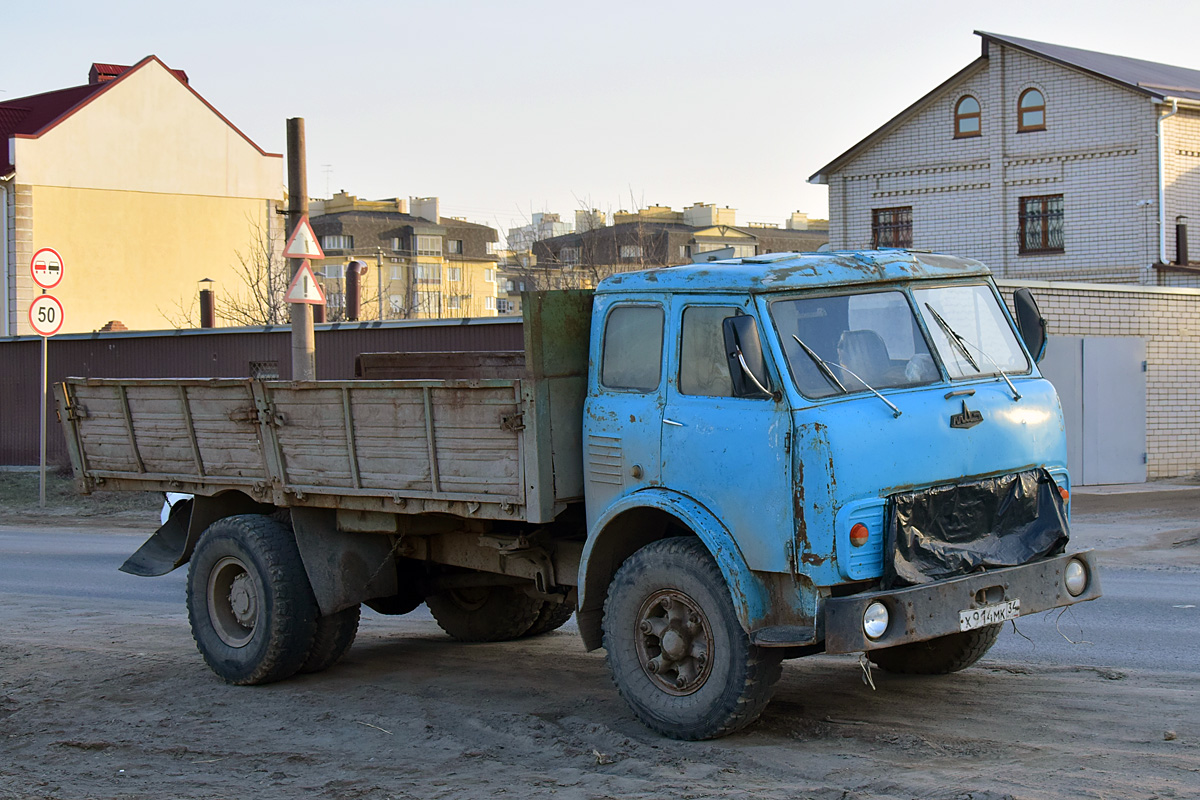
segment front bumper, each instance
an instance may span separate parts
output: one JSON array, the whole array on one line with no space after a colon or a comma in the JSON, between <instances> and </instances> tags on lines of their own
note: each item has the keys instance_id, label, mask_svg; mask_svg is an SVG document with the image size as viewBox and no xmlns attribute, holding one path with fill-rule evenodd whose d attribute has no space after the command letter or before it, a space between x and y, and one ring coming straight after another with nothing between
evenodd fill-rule
<instances>
[{"instance_id":1,"label":"front bumper","mask_svg":"<svg viewBox=\"0 0 1200 800\"><path fill-rule=\"evenodd\" d=\"M959 632L959 612L1019 599L1021 616L1098 598L1101 594L1099 575L1093 550L1067 554L1020 566L1002 568L914 587L827 599L824 604L825 649L827 653L853 653L931 639ZM879 639L868 639L863 629L863 616L869 604L882 601L889 611L889 626ZM1088 584L1079 596L1069 594L1064 584L1064 568L1073 558L1083 562L1087 569Z\"/></svg>"}]
</instances>

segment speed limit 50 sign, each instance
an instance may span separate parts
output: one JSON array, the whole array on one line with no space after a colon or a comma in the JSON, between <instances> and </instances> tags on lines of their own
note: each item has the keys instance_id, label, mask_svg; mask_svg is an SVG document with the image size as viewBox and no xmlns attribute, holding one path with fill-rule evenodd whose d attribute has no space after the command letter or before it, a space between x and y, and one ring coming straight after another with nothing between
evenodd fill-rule
<instances>
[{"instance_id":1,"label":"speed limit 50 sign","mask_svg":"<svg viewBox=\"0 0 1200 800\"><path fill-rule=\"evenodd\" d=\"M62 304L52 295L44 294L36 297L30 306L29 313L30 323L35 332L44 337L53 336L58 332L63 323L64 314Z\"/></svg>"}]
</instances>

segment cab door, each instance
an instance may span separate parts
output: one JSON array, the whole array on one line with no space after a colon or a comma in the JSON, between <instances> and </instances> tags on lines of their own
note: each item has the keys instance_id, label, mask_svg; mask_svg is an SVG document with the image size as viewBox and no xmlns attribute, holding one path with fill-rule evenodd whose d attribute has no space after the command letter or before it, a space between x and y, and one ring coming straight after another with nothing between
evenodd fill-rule
<instances>
[{"instance_id":1,"label":"cab door","mask_svg":"<svg viewBox=\"0 0 1200 800\"><path fill-rule=\"evenodd\" d=\"M795 567L788 560L793 536L790 417L785 399L735 397L722 326L724 318L754 312L748 298L738 300L682 296L671 299L666 394L661 440L663 485L701 502L731 531L750 569L786 572ZM778 370L768 364L774 391L780 389ZM760 324L760 338L766 339Z\"/></svg>"},{"instance_id":2,"label":"cab door","mask_svg":"<svg viewBox=\"0 0 1200 800\"><path fill-rule=\"evenodd\" d=\"M660 433L664 392L666 307L658 299L622 296L618 301L598 295L594 313L603 317L603 329L592 345L591 361L593 365L585 411L584 441L585 491L589 529L597 516L619 496L661 483Z\"/></svg>"}]
</instances>

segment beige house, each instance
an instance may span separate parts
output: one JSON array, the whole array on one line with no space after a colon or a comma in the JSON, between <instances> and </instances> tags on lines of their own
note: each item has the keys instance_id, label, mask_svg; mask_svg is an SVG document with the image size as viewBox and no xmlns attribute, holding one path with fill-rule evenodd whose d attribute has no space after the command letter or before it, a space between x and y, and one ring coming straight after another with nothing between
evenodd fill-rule
<instances>
[{"instance_id":1,"label":"beige house","mask_svg":"<svg viewBox=\"0 0 1200 800\"><path fill-rule=\"evenodd\" d=\"M4 287L0 329L4 335L32 333L27 312L37 289L30 276L29 261L36 250L53 247L64 260L63 280L53 291L65 308L63 332L93 331L116 319L132 329L173 328L194 310L199 281L209 277L223 294L247 291L235 268L259 238L276 236L281 223L273 209L283 193L282 156L265 152L192 89L184 72L171 69L151 55L131 67L95 64L85 85L0 102L0 212L4 233L0 240L0 281Z\"/></svg>"}]
</instances>

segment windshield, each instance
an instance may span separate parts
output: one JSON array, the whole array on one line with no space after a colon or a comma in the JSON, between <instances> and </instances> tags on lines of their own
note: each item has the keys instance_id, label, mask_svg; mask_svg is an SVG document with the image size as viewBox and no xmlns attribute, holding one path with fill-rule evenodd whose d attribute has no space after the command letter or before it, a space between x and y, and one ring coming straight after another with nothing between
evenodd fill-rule
<instances>
[{"instance_id":1,"label":"windshield","mask_svg":"<svg viewBox=\"0 0 1200 800\"><path fill-rule=\"evenodd\" d=\"M1006 373L1023 373L1029 371L1029 363L989 285L975 284L913 290L914 298L943 363L953 380Z\"/></svg>"},{"instance_id":2,"label":"windshield","mask_svg":"<svg viewBox=\"0 0 1200 800\"><path fill-rule=\"evenodd\" d=\"M801 393L811 399L871 389L905 387L937 382L941 377L905 295L897 290L777 300L771 304L771 314L786 356L791 375Z\"/></svg>"}]
</instances>

